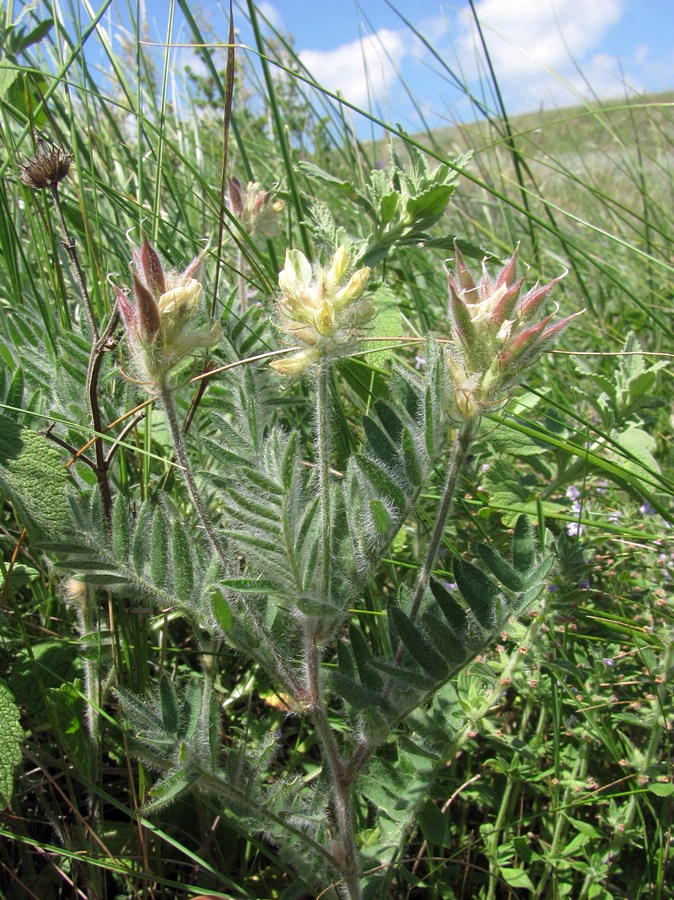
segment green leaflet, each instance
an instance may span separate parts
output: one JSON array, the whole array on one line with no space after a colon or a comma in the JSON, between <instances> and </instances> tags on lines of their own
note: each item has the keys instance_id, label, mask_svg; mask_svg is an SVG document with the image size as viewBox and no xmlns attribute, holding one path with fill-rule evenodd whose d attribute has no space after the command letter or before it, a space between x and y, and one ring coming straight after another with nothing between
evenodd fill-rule
<instances>
[{"instance_id":1,"label":"green leaflet","mask_svg":"<svg viewBox=\"0 0 674 900\"><path fill-rule=\"evenodd\" d=\"M357 467L368 480L381 497L388 499L399 512L406 510L407 500L404 492L388 471L372 459L362 454L357 454L355 458Z\"/></svg>"},{"instance_id":2,"label":"green leaflet","mask_svg":"<svg viewBox=\"0 0 674 900\"><path fill-rule=\"evenodd\" d=\"M369 708L382 710L384 704L381 695L360 684L353 679L337 671L332 671L329 676L330 686L335 693L356 709L361 710Z\"/></svg>"},{"instance_id":3,"label":"green leaflet","mask_svg":"<svg viewBox=\"0 0 674 900\"><path fill-rule=\"evenodd\" d=\"M349 635L351 644L351 648L354 656L362 684L373 691L381 692L383 686L383 682L381 677L374 666L374 662L373 657L366 639L359 628L352 624L349 629Z\"/></svg>"},{"instance_id":4,"label":"green leaflet","mask_svg":"<svg viewBox=\"0 0 674 900\"><path fill-rule=\"evenodd\" d=\"M466 613L463 608L459 605L448 590L438 581L431 577L430 582L431 591L434 597L441 609L450 627L459 635L465 632L467 624L467 618Z\"/></svg>"},{"instance_id":5,"label":"green leaflet","mask_svg":"<svg viewBox=\"0 0 674 900\"><path fill-rule=\"evenodd\" d=\"M400 441L404 426L397 413L390 404L381 399L376 401L375 405L375 409L383 427L390 438L394 445L397 445Z\"/></svg>"},{"instance_id":6,"label":"green leaflet","mask_svg":"<svg viewBox=\"0 0 674 900\"><path fill-rule=\"evenodd\" d=\"M431 642L423 633L398 606L392 605L389 609L389 614L392 618L397 632L401 641L412 658L433 678L440 680L446 677L448 673L448 664L437 651Z\"/></svg>"},{"instance_id":7,"label":"green leaflet","mask_svg":"<svg viewBox=\"0 0 674 900\"><path fill-rule=\"evenodd\" d=\"M151 801L144 806L143 812L148 815L176 800L181 794L190 789L198 779L198 774L187 769L180 769L170 773L155 784L150 791Z\"/></svg>"},{"instance_id":8,"label":"green leaflet","mask_svg":"<svg viewBox=\"0 0 674 900\"><path fill-rule=\"evenodd\" d=\"M483 573L472 564L457 558L454 562L454 577L462 595L468 604L480 625L487 630L492 630L496 623L496 607L499 591L495 584Z\"/></svg>"},{"instance_id":9,"label":"green leaflet","mask_svg":"<svg viewBox=\"0 0 674 900\"><path fill-rule=\"evenodd\" d=\"M173 524L172 546L173 562L173 588L176 595L184 603L190 600L193 591L194 579L193 562L189 542L185 531L181 523L177 519Z\"/></svg>"},{"instance_id":10,"label":"green leaflet","mask_svg":"<svg viewBox=\"0 0 674 900\"><path fill-rule=\"evenodd\" d=\"M364 430L368 443L368 447L376 458L382 462L385 466L394 467L398 460L398 456L396 448L390 438L378 424L373 419L368 416L363 416L363 423Z\"/></svg>"},{"instance_id":11,"label":"green leaflet","mask_svg":"<svg viewBox=\"0 0 674 900\"><path fill-rule=\"evenodd\" d=\"M20 713L10 689L4 681L0 680L0 809L4 809L9 803L12 797L14 769L22 760L21 746L24 734L20 722Z\"/></svg>"},{"instance_id":12,"label":"green leaflet","mask_svg":"<svg viewBox=\"0 0 674 900\"><path fill-rule=\"evenodd\" d=\"M167 579L168 561L168 547L167 524L163 511L159 505L154 514L152 527L151 544L150 567L151 576L154 583L158 588L162 589Z\"/></svg>"},{"instance_id":13,"label":"green leaflet","mask_svg":"<svg viewBox=\"0 0 674 900\"><path fill-rule=\"evenodd\" d=\"M220 581L220 585L240 593L261 594L277 594L284 595L285 591L284 587L273 581L267 579L244 578L236 578L224 579Z\"/></svg>"},{"instance_id":14,"label":"green leaflet","mask_svg":"<svg viewBox=\"0 0 674 900\"><path fill-rule=\"evenodd\" d=\"M180 721L180 709L177 695L175 687L168 675L164 674L161 679L159 687L160 695L161 713L163 726L169 734L177 734L179 729Z\"/></svg>"},{"instance_id":15,"label":"green leaflet","mask_svg":"<svg viewBox=\"0 0 674 900\"><path fill-rule=\"evenodd\" d=\"M216 590L212 592L211 601L211 606L212 612L217 624L225 634L231 631L234 625L234 617L230 606L220 590Z\"/></svg>"},{"instance_id":16,"label":"green leaflet","mask_svg":"<svg viewBox=\"0 0 674 900\"><path fill-rule=\"evenodd\" d=\"M123 561L127 561L131 553L131 515L127 500L121 493L116 499L113 506L112 519L112 546L114 555L119 559Z\"/></svg>"},{"instance_id":17,"label":"green leaflet","mask_svg":"<svg viewBox=\"0 0 674 900\"><path fill-rule=\"evenodd\" d=\"M536 559L536 550L534 534L529 518L522 514L518 519L515 526L512 543L513 563L516 570L523 574L528 573L535 563Z\"/></svg>"},{"instance_id":18,"label":"green leaflet","mask_svg":"<svg viewBox=\"0 0 674 900\"><path fill-rule=\"evenodd\" d=\"M482 544L478 544L477 549L478 554L485 564L495 576L505 587L513 591L523 591L527 580L517 571L496 551L490 545Z\"/></svg>"}]
</instances>

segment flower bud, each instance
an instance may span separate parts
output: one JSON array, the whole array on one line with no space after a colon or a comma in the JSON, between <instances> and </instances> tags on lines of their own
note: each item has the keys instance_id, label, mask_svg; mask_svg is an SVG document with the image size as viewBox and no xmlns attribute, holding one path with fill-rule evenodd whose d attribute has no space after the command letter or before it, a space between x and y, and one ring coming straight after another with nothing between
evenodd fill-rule
<instances>
[{"instance_id":1,"label":"flower bud","mask_svg":"<svg viewBox=\"0 0 674 900\"><path fill-rule=\"evenodd\" d=\"M580 312L552 325L553 313L537 321L542 303L559 279L542 286L535 286L528 294L520 296L524 278L516 279L517 250L495 280L490 277L485 263L479 283L473 278L457 248L456 255L456 278L449 272L449 321L453 345L446 353L447 368L454 392L454 411L458 418L464 420L476 417L506 401L509 389L522 379L525 372L541 354L552 337L560 333Z\"/></svg>"},{"instance_id":2,"label":"flower bud","mask_svg":"<svg viewBox=\"0 0 674 900\"><path fill-rule=\"evenodd\" d=\"M122 290L115 286L118 305L126 326L130 348L143 373L151 383L162 377L185 356L197 348L208 346L218 338L219 330L215 327L195 329L192 323L197 311L203 285L194 277L201 265L200 255L181 273L165 269L158 254L148 241L144 239L142 247L134 249L132 262L133 304Z\"/></svg>"}]
</instances>

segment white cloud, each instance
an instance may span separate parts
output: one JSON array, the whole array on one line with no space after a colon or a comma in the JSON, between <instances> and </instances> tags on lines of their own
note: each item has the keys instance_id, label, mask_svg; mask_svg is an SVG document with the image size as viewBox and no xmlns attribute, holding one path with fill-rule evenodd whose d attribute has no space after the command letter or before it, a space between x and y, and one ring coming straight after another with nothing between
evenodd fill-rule
<instances>
[{"instance_id":1,"label":"white cloud","mask_svg":"<svg viewBox=\"0 0 674 900\"><path fill-rule=\"evenodd\" d=\"M299 53L300 58L315 80L330 90L339 91L346 100L360 107L367 107L370 102L380 100L385 97L389 86L396 78L398 67L409 50L400 32L388 29L381 29L375 33L328 51L304 50Z\"/></svg>"},{"instance_id":2,"label":"white cloud","mask_svg":"<svg viewBox=\"0 0 674 900\"><path fill-rule=\"evenodd\" d=\"M275 29L279 30L283 29L284 25L283 18L279 12L273 4L267 0L262 0L262 2L257 3L257 10Z\"/></svg>"},{"instance_id":3,"label":"white cloud","mask_svg":"<svg viewBox=\"0 0 674 900\"><path fill-rule=\"evenodd\" d=\"M621 82L618 60L591 54L600 44L606 32L621 19L626 0L595 0L591 3L572 0L478 0L476 10L497 78L512 112L534 107L542 102L565 103L575 102L574 91L586 95L587 89L576 68L576 63L594 91L600 95L621 93ZM456 45L465 72L477 74L477 59L483 57L475 24L469 13L464 9L460 15L461 32Z\"/></svg>"}]
</instances>

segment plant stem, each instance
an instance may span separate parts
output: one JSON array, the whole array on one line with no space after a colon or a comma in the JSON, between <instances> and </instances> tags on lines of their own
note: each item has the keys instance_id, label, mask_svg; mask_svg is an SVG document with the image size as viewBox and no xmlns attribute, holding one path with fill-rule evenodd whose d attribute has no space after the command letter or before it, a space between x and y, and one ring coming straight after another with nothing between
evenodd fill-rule
<instances>
[{"instance_id":1,"label":"plant stem","mask_svg":"<svg viewBox=\"0 0 674 900\"><path fill-rule=\"evenodd\" d=\"M427 586L432 573L453 500L460 471L477 430L478 420L472 419L463 424L456 439L449 465L440 505L425 558L418 577L412 603L408 614L412 622L416 618ZM394 661L394 666L400 666L404 655L404 646L400 643ZM384 690L384 699L388 698L393 688L393 681L390 677Z\"/></svg>"},{"instance_id":2,"label":"plant stem","mask_svg":"<svg viewBox=\"0 0 674 900\"><path fill-rule=\"evenodd\" d=\"M237 261L236 265L238 290L239 308L239 314L243 314L247 307L246 285L243 273L243 269L245 261L240 247L237 252Z\"/></svg>"},{"instance_id":3,"label":"plant stem","mask_svg":"<svg viewBox=\"0 0 674 900\"><path fill-rule=\"evenodd\" d=\"M319 642L319 621L306 615L304 629L304 650L308 706L321 747L321 754L332 784L332 802L334 823L337 833L333 855L336 861L338 873L343 880L349 900L360 900L352 791L347 763L341 754L332 728L329 722L321 677L321 652ZM316 466L318 475L318 488L321 506L321 600L329 606L331 597L332 542L331 515L330 452L330 381L332 369L330 360L322 360L318 377L315 437Z\"/></svg>"},{"instance_id":4,"label":"plant stem","mask_svg":"<svg viewBox=\"0 0 674 900\"><path fill-rule=\"evenodd\" d=\"M322 559L322 597L325 602L330 603L331 585L331 558L332 544L330 496L331 492L330 477L330 381L332 369L330 361L322 360L319 371L317 391L316 451L321 509Z\"/></svg>"},{"instance_id":5,"label":"plant stem","mask_svg":"<svg viewBox=\"0 0 674 900\"><path fill-rule=\"evenodd\" d=\"M321 679L321 654L314 628L307 622L305 633L307 688L312 719L321 745L321 756L327 763L328 773L332 782L334 819L338 837L333 854L335 858L339 875L343 878L350 900L360 900L355 829L355 821L351 783L346 762L339 751L333 730L329 723Z\"/></svg>"},{"instance_id":6,"label":"plant stem","mask_svg":"<svg viewBox=\"0 0 674 900\"><path fill-rule=\"evenodd\" d=\"M56 217L62 236L62 245L68 257L71 270L79 292L92 336L92 345L89 360L87 376L87 394L94 431L100 436L103 429L98 396L98 381L103 355L114 346L112 336L119 320L119 311L115 308L105 329L103 335L99 334L84 276L78 257L76 242L68 231L61 203L58 183L49 185ZM101 437L97 436L94 442L96 460L94 468L106 518L107 527L110 528L112 515L112 497L108 475L108 465ZM38 148L44 150L44 141L37 140Z\"/></svg>"},{"instance_id":7,"label":"plant stem","mask_svg":"<svg viewBox=\"0 0 674 900\"><path fill-rule=\"evenodd\" d=\"M62 235L62 245L68 256L73 275L83 302L83 307L87 317L94 342L99 342L99 332L94 317L90 299L78 257L75 239L69 234L61 204L58 183L50 186L55 212Z\"/></svg>"}]
</instances>

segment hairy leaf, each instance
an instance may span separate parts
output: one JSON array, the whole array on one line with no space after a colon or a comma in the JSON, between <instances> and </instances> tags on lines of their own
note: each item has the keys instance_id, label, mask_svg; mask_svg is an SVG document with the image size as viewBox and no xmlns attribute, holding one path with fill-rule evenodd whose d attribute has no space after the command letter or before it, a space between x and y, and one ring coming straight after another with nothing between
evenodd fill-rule
<instances>
[{"instance_id":1,"label":"hairy leaf","mask_svg":"<svg viewBox=\"0 0 674 900\"><path fill-rule=\"evenodd\" d=\"M389 608L389 614L393 619L396 630L406 649L415 661L432 677L438 679L444 679L448 672L448 665L436 650L431 642L423 633L399 607L394 605Z\"/></svg>"},{"instance_id":2,"label":"hairy leaf","mask_svg":"<svg viewBox=\"0 0 674 900\"><path fill-rule=\"evenodd\" d=\"M457 585L480 625L489 630L493 629L496 623L496 605L499 592L495 584L483 573L472 564L458 558L454 559L454 574Z\"/></svg>"},{"instance_id":3,"label":"hairy leaf","mask_svg":"<svg viewBox=\"0 0 674 900\"><path fill-rule=\"evenodd\" d=\"M9 688L4 681L0 680L0 809L4 809L9 803L12 797L14 769L22 760L21 745L23 738L23 730L20 724L20 713Z\"/></svg>"}]
</instances>

